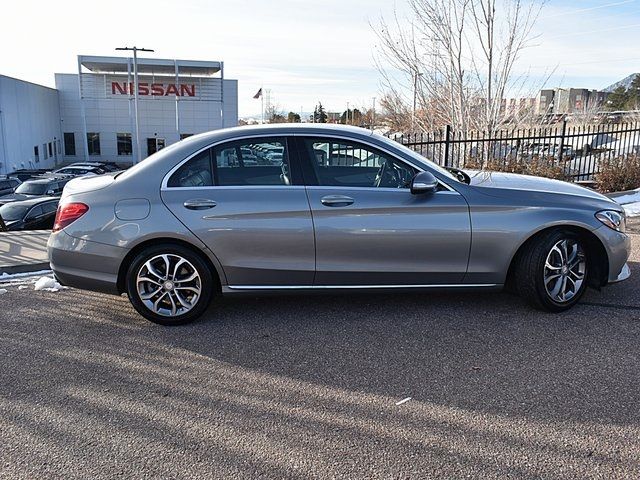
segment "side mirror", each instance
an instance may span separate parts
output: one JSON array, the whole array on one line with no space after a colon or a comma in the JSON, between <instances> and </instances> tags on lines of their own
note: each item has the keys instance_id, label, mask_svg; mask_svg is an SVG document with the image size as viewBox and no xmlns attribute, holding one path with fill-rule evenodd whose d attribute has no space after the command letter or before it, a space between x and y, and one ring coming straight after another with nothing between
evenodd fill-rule
<instances>
[{"instance_id":1,"label":"side mirror","mask_svg":"<svg viewBox=\"0 0 640 480\"><path fill-rule=\"evenodd\" d=\"M427 171L423 171L416 174L411 181L410 188L411 193L415 195L420 194L428 194L435 193L437 189L438 185L438 181L433 174Z\"/></svg>"}]
</instances>

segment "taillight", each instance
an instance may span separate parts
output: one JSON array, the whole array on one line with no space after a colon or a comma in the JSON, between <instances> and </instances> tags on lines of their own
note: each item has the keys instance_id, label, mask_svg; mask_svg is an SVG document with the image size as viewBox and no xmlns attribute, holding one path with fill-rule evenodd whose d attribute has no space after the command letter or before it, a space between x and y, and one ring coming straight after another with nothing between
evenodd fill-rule
<instances>
[{"instance_id":1,"label":"taillight","mask_svg":"<svg viewBox=\"0 0 640 480\"><path fill-rule=\"evenodd\" d=\"M89 207L83 203L67 203L59 206L57 210L53 231L56 232L66 227L78 219L88 211Z\"/></svg>"}]
</instances>

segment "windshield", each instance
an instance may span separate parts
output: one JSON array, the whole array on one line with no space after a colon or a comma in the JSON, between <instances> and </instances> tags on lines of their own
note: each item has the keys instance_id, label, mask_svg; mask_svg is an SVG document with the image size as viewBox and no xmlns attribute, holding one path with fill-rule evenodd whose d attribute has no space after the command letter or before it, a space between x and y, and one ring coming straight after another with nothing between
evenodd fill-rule
<instances>
[{"instance_id":1,"label":"windshield","mask_svg":"<svg viewBox=\"0 0 640 480\"><path fill-rule=\"evenodd\" d=\"M18 186L14 192L19 194L34 195L44 195L47 189L47 184L43 183L32 183L26 182Z\"/></svg>"},{"instance_id":2,"label":"windshield","mask_svg":"<svg viewBox=\"0 0 640 480\"><path fill-rule=\"evenodd\" d=\"M29 208L28 206L17 205L9 204L4 205L0 206L0 215L4 221L10 221L19 220L23 218Z\"/></svg>"}]
</instances>

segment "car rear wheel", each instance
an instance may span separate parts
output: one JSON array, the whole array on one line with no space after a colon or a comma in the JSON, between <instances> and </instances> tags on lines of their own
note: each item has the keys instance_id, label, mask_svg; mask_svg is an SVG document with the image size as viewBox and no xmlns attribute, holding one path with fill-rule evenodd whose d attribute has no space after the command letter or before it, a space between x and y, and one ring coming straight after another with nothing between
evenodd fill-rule
<instances>
[{"instance_id":1,"label":"car rear wheel","mask_svg":"<svg viewBox=\"0 0 640 480\"><path fill-rule=\"evenodd\" d=\"M536 308L553 312L560 312L568 309L578 302L586 289L588 282L588 252L582 239L571 231L551 231L539 239L520 255L516 268L515 276L516 286L520 295Z\"/></svg>"},{"instance_id":2,"label":"car rear wheel","mask_svg":"<svg viewBox=\"0 0 640 480\"><path fill-rule=\"evenodd\" d=\"M163 325L178 325L187 323L199 317L209 305L214 287L213 279L207 263L198 255L187 248L177 245L158 245L144 250L136 256L128 269L126 281L127 293L132 304L139 313L150 321Z\"/></svg>"}]
</instances>

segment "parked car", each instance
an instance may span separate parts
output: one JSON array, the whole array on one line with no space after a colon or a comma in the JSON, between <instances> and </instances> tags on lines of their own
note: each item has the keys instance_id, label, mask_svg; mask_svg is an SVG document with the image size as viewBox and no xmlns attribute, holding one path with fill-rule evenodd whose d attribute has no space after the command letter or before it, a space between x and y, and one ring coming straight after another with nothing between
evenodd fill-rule
<instances>
[{"instance_id":1,"label":"parked car","mask_svg":"<svg viewBox=\"0 0 640 480\"><path fill-rule=\"evenodd\" d=\"M73 177L67 176L45 176L45 177L28 180L19 185L15 190L14 193L0 196L0 205L6 203L30 199L30 198L48 196L61 196L65 184Z\"/></svg>"},{"instance_id":2,"label":"parked car","mask_svg":"<svg viewBox=\"0 0 640 480\"><path fill-rule=\"evenodd\" d=\"M114 162L76 162L67 166L72 167L96 167L101 169L107 172L114 172L123 170Z\"/></svg>"},{"instance_id":3,"label":"parked car","mask_svg":"<svg viewBox=\"0 0 640 480\"><path fill-rule=\"evenodd\" d=\"M7 228L7 231L24 230L33 230L52 229L53 227L57 209L60 199L53 197L38 197L27 200L17 201L5 204L0 206L0 214Z\"/></svg>"},{"instance_id":4,"label":"parked car","mask_svg":"<svg viewBox=\"0 0 640 480\"><path fill-rule=\"evenodd\" d=\"M273 165L278 165L282 164L283 158L283 154L281 153L275 152L271 152L267 154L265 158Z\"/></svg>"},{"instance_id":5,"label":"parked car","mask_svg":"<svg viewBox=\"0 0 640 480\"><path fill-rule=\"evenodd\" d=\"M35 178L43 174L47 173L47 170L41 169L19 169L8 175L17 178L22 182Z\"/></svg>"},{"instance_id":6,"label":"parked car","mask_svg":"<svg viewBox=\"0 0 640 480\"><path fill-rule=\"evenodd\" d=\"M9 176L0 176L0 196L5 195L12 194L18 186L22 183L17 177Z\"/></svg>"},{"instance_id":7,"label":"parked car","mask_svg":"<svg viewBox=\"0 0 640 480\"><path fill-rule=\"evenodd\" d=\"M78 165L74 166L73 165L64 167L54 171L53 173L56 174L69 175L76 176L97 175L101 175L107 172L103 169L96 166Z\"/></svg>"},{"instance_id":8,"label":"parked car","mask_svg":"<svg viewBox=\"0 0 640 480\"><path fill-rule=\"evenodd\" d=\"M630 238L625 234L625 217L621 206L595 191L562 181L506 173L447 171L397 142L362 129L337 125L288 124L225 129L186 139L120 174L72 179L65 189L47 249L56 278L64 285L118 294L126 292L135 309L149 320L166 325L180 324L201 316L215 295L268 292L356 290L498 290L511 286L535 307L554 312L564 311L578 302L588 285L598 288L629 277ZM283 164L245 167L238 163L220 163L221 153L251 144L276 144L283 148ZM352 165L320 164L316 152L334 152L336 143L344 150L365 151L358 157L381 159Z\"/></svg>"}]
</instances>

